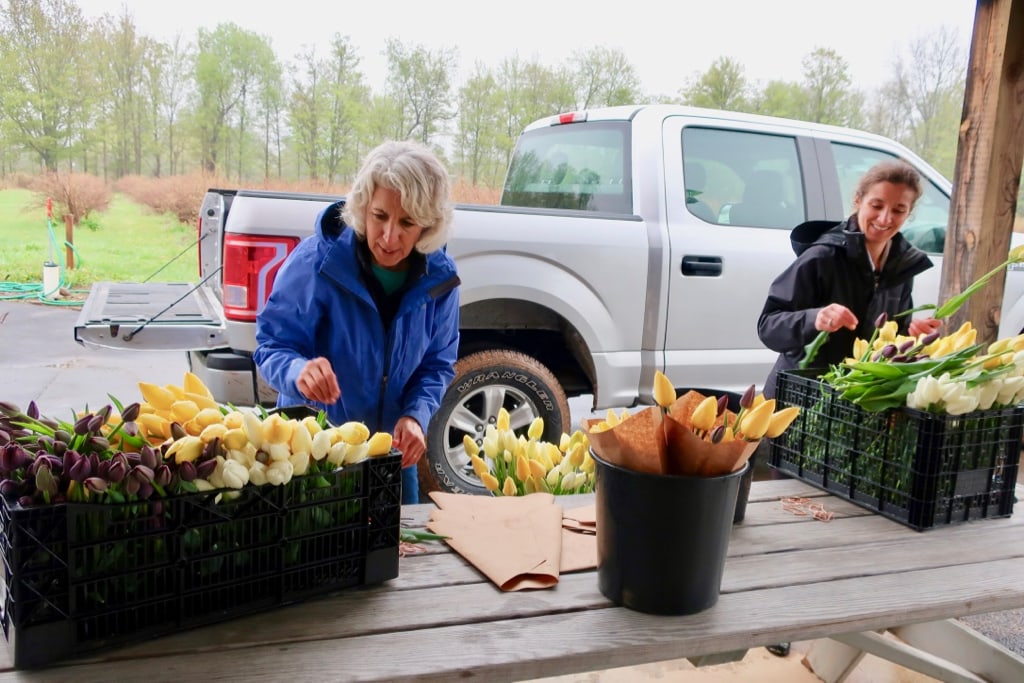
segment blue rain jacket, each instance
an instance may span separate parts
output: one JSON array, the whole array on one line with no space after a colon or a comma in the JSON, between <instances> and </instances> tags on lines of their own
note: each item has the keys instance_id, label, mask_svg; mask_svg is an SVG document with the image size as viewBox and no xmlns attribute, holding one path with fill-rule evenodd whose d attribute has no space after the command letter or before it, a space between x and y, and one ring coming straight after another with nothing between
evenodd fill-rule
<instances>
[{"instance_id":1,"label":"blue rain jacket","mask_svg":"<svg viewBox=\"0 0 1024 683\"><path fill-rule=\"evenodd\" d=\"M351 420L364 422L371 431L393 432L396 421L404 415L415 418L426 433L429 422L453 376L459 341L459 281L453 260L442 249L426 256L426 271L406 289L389 330L385 329L373 298L361 278L356 242L360 238L340 220L341 201L326 208L317 218L316 233L304 239L289 256L276 277L271 295L257 317L255 362L262 377L279 392L278 407L306 404L325 409L331 422L338 425ZM295 383L306 361L319 356L329 359L338 380L342 395L335 405L320 405L303 398Z\"/></svg>"}]
</instances>

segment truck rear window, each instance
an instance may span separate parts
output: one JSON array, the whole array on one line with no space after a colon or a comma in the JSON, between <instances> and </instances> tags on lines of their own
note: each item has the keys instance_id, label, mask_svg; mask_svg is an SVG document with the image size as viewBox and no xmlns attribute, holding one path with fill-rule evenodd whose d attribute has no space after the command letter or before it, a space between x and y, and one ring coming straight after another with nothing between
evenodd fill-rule
<instances>
[{"instance_id":1,"label":"truck rear window","mask_svg":"<svg viewBox=\"0 0 1024 683\"><path fill-rule=\"evenodd\" d=\"M501 204L508 206L579 210L623 214L632 214L632 194L630 178L627 122L588 122L553 126L524 133L517 145L507 173Z\"/></svg>"}]
</instances>

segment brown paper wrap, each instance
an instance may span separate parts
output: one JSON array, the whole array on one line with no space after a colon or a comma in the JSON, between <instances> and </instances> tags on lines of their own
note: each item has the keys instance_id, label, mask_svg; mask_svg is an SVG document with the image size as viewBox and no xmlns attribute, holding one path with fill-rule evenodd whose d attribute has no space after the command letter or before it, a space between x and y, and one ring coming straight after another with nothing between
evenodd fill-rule
<instances>
[{"instance_id":1,"label":"brown paper wrap","mask_svg":"<svg viewBox=\"0 0 1024 683\"><path fill-rule=\"evenodd\" d=\"M706 397L697 392L690 391L677 398L665 415L660 407L654 406L633 414L611 429L597 432L591 431L602 419L583 419L582 423L594 452L609 463L638 472L692 476L721 476L741 469L757 448L759 442L736 441L712 443L699 437L694 433L690 419L694 410ZM716 427L728 419L730 426L737 417L732 411L727 411L716 419Z\"/></svg>"},{"instance_id":2,"label":"brown paper wrap","mask_svg":"<svg viewBox=\"0 0 1024 683\"><path fill-rule=\"evenodd\" d=\"M640 472L659 474L664 472L665 443L661 435L662 411L660 407L654 406L633 414L610 429L596 432L591 429L603 420L597 419L583 419L582 423L594 452L607 462L628 469Z\"/></svg>"},{"instance_id":3,"label":"brown paper wrap","mask_svg":"<svg viewBox=\"0 0 1024 683\"><path fill-rule=\"evenodd\" d=\"M578 526L580 522L566 524L562 508L551 494L541 493L510 497L468 496L434 491L428 494L438 508L432 511L426 527L435 533L448 536L447 543L503 591L549 588L557 583L560 573L596 567L596 536L569 527Z\"/></svg>"}]
</instances>

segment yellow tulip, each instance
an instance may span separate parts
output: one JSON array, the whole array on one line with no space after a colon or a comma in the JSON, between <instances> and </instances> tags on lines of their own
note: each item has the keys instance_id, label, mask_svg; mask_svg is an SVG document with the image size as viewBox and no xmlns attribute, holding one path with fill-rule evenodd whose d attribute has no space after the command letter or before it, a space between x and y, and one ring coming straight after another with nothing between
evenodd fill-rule
<instances>
[{"instance_id":1,"label":"yellow tulip","mask_svg":"<svg viewBox=\"0 0 1024 683\"><path fill-rule=\"evenodd\" d=\"M164 387L155 384L144 382L138 382L138 386L142 395L144 400L158 410L170 410L172 404L177 400L174 394Z\"/></svg>"},{"instance_id":2,"label":"yellow tulip","mask_svg":"<svg viewBox=\"0 0 1024 683\"><path fill-rule=\"evenodd\" d=\"M675 401L677 397L675 389L671 381L660 370L656 370L654 381L653 391L655 402L662 408L667 410Z\"/></svg>"},{"instance_id":3,"label":"yellow tulip","mask_svg":"<svg viewBox=\"0 0 1024 683\"><path fill-rule=\"evenodd\" d=\"M510 477L506 477L502 489L502 493L506 496L513 496L517 495L517 489L514 480Z\"/></svg>"},{"instance_id":4,"label":"yellow tulip","mask_svg":"<svg viewBox=\"0 0 1024 683\"><path fill-rule=\"evenodd\" d=\"M483 459L476 455L471 455L470 458L472 467L477 477L483 480L486 473L489 472L487 464Z\"/></svg>"},{"instance_id":5,"label":"yellow tulip","mask_svg":"<svg viewBox=\"0 0 1024 683\"><path fill-rule=\"evenodd\" d=\"M528 465L531 476L536 478L542 480L546 477L548 471L540 461L536 460L529 460Z\"/></svg>"},{"instance_id":6,"label":"yellow tulip","mask_svg":"<svg viewBox=\"0 0 1024 683\"><path fill-rule=\"evenodd\" d=\"M768 399L752 409L744 418L741 425L741 429L744 439L748 441L755 441L763 437L767 430L775 407L775 399Z\"/></svg>"},{"instance_id":7,"label":"yellow tulip","mask_svg":"<svg viewBox=\"0 0 1024 683\"><path fill-rule=\"evenodd\" d=\"M212 393L199 377L190 371L186 371L184 375L183 386L185 392L189 392L213 399Z\"/></svg>"},{"instance_id":8,"label":"yellow tulip","mask_svg":"<svg viewBox=\"0 0 1024 683\"><path fill-rule=\"evenodd\" d=\"M780 436L789 426L798 415L800 411L799 406L789 406L778 411L772 414L770 420L767 430L764 435L769 438L774 438Z\"/></svg>"},{"instance_id":9,"label":"yellow tulip","mask_svg":"<svg viewBox=\"0 0 1024 683\"><path fill-rule=\"evenodd\" d=\"M499 409L495 425L498 431L502 432L510 430L510 416L506 409L503 407Z\"/></svg>"},{"instance_id":10,"label":"yellow tulip","mask_svg":"<svg viewBox=\"0 0 1024 683\"><path fill-rule=\"evenodd\" d=\"M349 421L341 425L337 428L340 432L342 440L351 446L360 444L368 440L370 436L369 428L363 423L356 421Z\"/></svg>"},{"instance_id":11,"label":"yellow tulip","mask_svg":"<svg viewBox=\"0 0 1024 683\"><path fill-rule=\"evenodd\" d=\"M375 432L368 441L368 457L372 457L383 456L389 454L391 450L393 442L393 438L391 434L387 432Z\"/></svg>"},{"instance_id":12,"label":"yellow tulip","mask_svg":"<svg viewBox=\"0 0 1024 683\"><path fill-rule=\"evenodd\" d=\"M691 416L691 424L693 428L699 432L705 433L711 430L714 426L717 415L718 399L713 396L708 396L702 400L694 410Z\"/></svg>"},{"instance_id":13,"label":"yellow tulip","mask_svg":"<svg viewBox=\"0 0 1024 683\"><path fill-rule=\"evenodd\" d=\"M499 482L493 475L488 472L485 472L479 475L482 483L487 490L493 493L499 489Z\"/></svg>"},{"instance_id":14,"label":"yellow tulip","mask_svg":"<svg viewBox=\"0 0 1024 683\"><path fill-rule=\"evenodd\" d=\"M466 452L470 457L479 455L480 448L476 441L469 436L469 434L464 434L463 441L463 445Z\"/></svg>"},{"instance_id":15,"label":"yellow tulip","mask_svg":"<svg viewBox=\"0 0 1024 683\"><path fill-rule=\"evenodd\" d=\"M532 440L538 440L542 437L544 430L544 422L543 418L538 416L532 421L528 431L528 437Z\"/></svg>"},{"instance_id":16,"label":"yellow tulip","mask_svg":"<svg viewBox=\"0 0 1024 683\"><path fill-rule=\"evenodd\" d=\"M516 476L520 481L524 481L529 477L531 472L529 462L527 458L523 456L517 456L515 459L515 472Z\"/></svg>"}]
</instances>

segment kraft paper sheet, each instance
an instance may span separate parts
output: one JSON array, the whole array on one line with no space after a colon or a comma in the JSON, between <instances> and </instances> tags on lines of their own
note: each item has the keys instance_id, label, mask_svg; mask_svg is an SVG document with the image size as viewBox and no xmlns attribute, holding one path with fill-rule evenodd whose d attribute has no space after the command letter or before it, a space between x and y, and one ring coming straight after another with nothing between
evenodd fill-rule
<instances>
[{"instance_id":1,"label":"kraft paper sheet","mask_svg":"<svg viewBox=\"0 0 1024 683\"><path fill-rule=\"evenodd\" d=\"M576 519L569 520L570 529L563 526L563 509L551 494L537 493L525 496L495 497L435 492L428 494L438 509L433 510L426 526L432 532L448 536L447 543L503 591L547 588L557 584L560 573L596 567L596 536L591 532L593 514L581 507Z\"/></svg>"}]
</instances>

